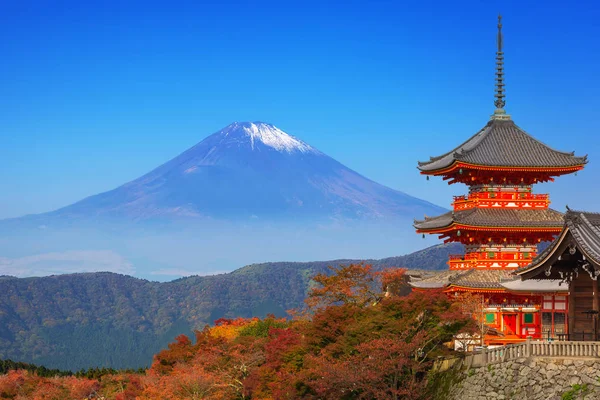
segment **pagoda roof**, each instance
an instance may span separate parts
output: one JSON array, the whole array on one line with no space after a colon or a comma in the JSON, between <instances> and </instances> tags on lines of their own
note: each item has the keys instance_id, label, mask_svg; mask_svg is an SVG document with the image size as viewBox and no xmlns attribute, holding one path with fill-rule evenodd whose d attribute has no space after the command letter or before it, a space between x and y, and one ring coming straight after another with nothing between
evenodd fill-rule
<instances>
[{"instance_id":1,"label":"pagoda roof","mask_svg":"<svg viewBox=\"0 0 600 400\"><path fill-rule=\"evenodd\" d=\"M418 168L424 173L434 173L440 170L444 170L459 162L481 166L487 166L521 168L549 168L576 167L587 163L587 156L581 157L575 156L573 152L563 152L555 150L534 138L516 125L512 120L492 119L487 123L485 127L459 146L449 152L437 157L431 157L429 161L419 162Z\"/></svg>"},{"instance_id":2,"label":"pagoda roof","mask_svg":"<svg viewBox=\"0 0 600 400\"><path fill-rule=\"evenodd\" d=\"M440 272L432 276L417 280L411 279L409 283L412 286L416 288L429 289L437 289L446 287L449 283L452 278L459 275L464 273L466 271L449 270L445 270L447 271Z\"/></svg>"},{"instance_id":3,"label":"pagoda roof","mask_svg":"<svg viewBox=\"0 0 600 400\"><path fill-rule=\"evenodd\" d=\"M456 286L474 289L502 289L501 281L505 279L510 279L511 275L511 271L502 269L469 269L467 270L451 270L440 273L428 278L413 282L411 280L410 285L416 288L428 289L439 288L445 288L451 286Z\"/></svg>"},{"instance_id":4,"label":"pagoda roof","mask_svg":"<svg viewBox=\"0 0 600 400\"><path fill-rule=\"evenodd\" d=\"M569 291L567 285L560 285L560 280L535 280L523 281L514 278L513 271L502 269L485 269L473 269L458 271L447 271L425 279L410 282L410 286L421 289L438 289L452 287L457 287L474 290L499 290L511 292L544 292L548 293Z\"/></svg>"},{"instance_id":5,"label":"pagoda roof","mask_svg":"<svg viewBox=\"0 0 600 400\"><path fill-rule=\"evenodd\" d=\"M529 278L538 274L544 269L555 262L569 246L576 248L584 255L586 259L600 267L600 213L585 212L567 209L568 210L564 215L564 225L563 229L555 241L542 252L528 265L518 269L515 273L525 279Z\"/></svg>"},{"instance_id":6,"label":"pagoda roof","mask_svg":"<svg viewBox=\"0 0 600 400\"><path fill-rule=\"evenodd\" d=\"M427 217L423 220L414 220L414 227L418 230L424 231L431 230L435 230L449 227L454 224L467 225L479 227L508 227L541 228L559 228L563 226L563 214L557 211L550 209L534 209L492 208L477 208L467 209L469 210L451 211L436 217Z\"/></svg>"},{"instance_id":7,"label":"pagoda roof","mask_svg":"<svg viewBox=\"0 0 600 400\"><path fill-rule=\"evenodd\" d=\"M449 281L449 286L455 286L473 289L503 289L501 282L504 279L510 279L510 270L498 269L499 270L485 269L471 269Z\"/></svg>"}]
</instances>

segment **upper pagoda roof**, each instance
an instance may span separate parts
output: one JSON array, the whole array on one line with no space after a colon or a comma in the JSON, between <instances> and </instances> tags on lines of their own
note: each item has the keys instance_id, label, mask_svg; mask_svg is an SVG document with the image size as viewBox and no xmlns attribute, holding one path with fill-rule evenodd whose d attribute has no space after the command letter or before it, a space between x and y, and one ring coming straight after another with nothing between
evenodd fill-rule
<instances>
[{"instance_id":1,"label":"upper pagoda roof","mask_svg":"<svg viewBox=\"0 0 600 400\"><path fill-rule=\"evenodd\" d=\"M454 163L465 163L478 166L510 167L527 169L534 168L555 168L580 166L587 163L587 156L580 157L571 152L563 152L555 150L534 138L520 128L511 119L496 119L492 118L486 126L466 141L449 152L437 157L433 157L428 161L419 163L418 168L424 173L432 173L450 168Z\"/></svg>"},{"instance_id":2,"label":"upper pagoda roof","mask_svg":"<svg viewBox=\"0 0 600 400\"><path fill-rule=\"evenodd\" d=\"M563 225L563 214L557 211L550 209L523 209L501 208L477 208L467 209L469 210L452 211L436 217L427 217L423 220L414 220L414 227L418 230L435 230L449 227L454 224L466 225L480 227L507 227L542 228L561 228Z\"/></svg>"},{"instance_id":3,"label":"upper pagoda roof","mask_svg":"<svg viewBox=\"0 0 600 400\"><path fill-rule=\"evenodd\" d=\"M600 213L595 213L572 210L568 209L564 216L564 226L562 231L554 242L534 259L530 265L518 269L515 273L524 279L528 279L539 274L549 266L553 265L569 247L579 250L587 260L600 267Z\"/></svg>"}]
</instances>

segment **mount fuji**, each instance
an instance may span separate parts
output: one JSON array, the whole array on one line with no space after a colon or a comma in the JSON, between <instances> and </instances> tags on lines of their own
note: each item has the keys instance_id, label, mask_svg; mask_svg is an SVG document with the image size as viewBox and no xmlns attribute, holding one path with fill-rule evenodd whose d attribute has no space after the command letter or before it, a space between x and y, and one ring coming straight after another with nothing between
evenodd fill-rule
<instances>
[{"instance_id":1,"label":"mount fuji","mask_svg":"<svg viewBox=\"0 0 600 400\"><path fill-rule=\"evenodd\" d=\"M416 237L412 225L412 218L443 213L444 209L428 202L379 184L350 169L308 144L268 123L256 122L236 122L211 135L176 157L139 178L110 191L91 196L69 206L47 213L0 221L0 233L12 232L10 240L0 240L0 260L7 254L22 257L43 252L55 252L108 249L124 256L139 268L140 264L157 266L162 270L187 269L199 273L228 270L249 262L282 259L308 260L321 258L354 257L360 258L396 255L401 251L415 250L417 245L405 246ZM209 266L198 266L199 253ZM188 243L187 249L181 249L182 243ZM358 231L367 233L362 239ZM230 254L235 246L235 258Z\"/></svg>"},{"instance_id":2,"label":"mount fuji","mask_svg":"<svg viewBox=\"0 0 600 400\"><path fill-rule=\"evenodd\" d=\"M193 219L212 218L234 220L254 218L267 219L293 218L364 219L398 217L417 217L443 212L441 208L427 202L381 185L362 176L306 143L269 124L258 122L236 122L213 134L173 159L145 175L111 191L92 196L70 206L57 210L49 215L72 218L101 217L136 220L159 218Z\"/></svg>"}]
</instances>

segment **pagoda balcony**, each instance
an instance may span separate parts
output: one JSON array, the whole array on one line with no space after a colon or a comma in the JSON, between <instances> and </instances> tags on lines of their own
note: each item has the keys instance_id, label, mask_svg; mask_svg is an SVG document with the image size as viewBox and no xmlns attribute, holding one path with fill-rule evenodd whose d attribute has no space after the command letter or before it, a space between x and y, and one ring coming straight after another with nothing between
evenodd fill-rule
<instances>
[{"instance_id":1,"label":"pagoda balcony","mask_svg":"<svg viewBox=\"0 0 600 400\"><path fill-rule=\"evenodd\" d=\"M455 211L470 209L475 207L486 208L534 208L541 209L547 208L550 203L549 194L537 194L518 192L473 192L468 195L455 196L452 205Z\"/></svg>"},{"instance_id":2,"label":"pagoda balcony","mask_svg":"<svg viewBox=\"0 0 600 400\"><path fill-rule=\"evenodd\" d=\"M530 264L532 259L537 255L531 252L527 253L520 252L516 253L507 253L497 252L492 254L488 252L478 252L476 253L469 253L462 255L458 255L454 254L449 256L448 264L450 270L461 270L475 268L489 268L494 269L501 268L512 269L522 267Z\"/></svg>"},{"instance_id":3,"label":"pagoda balcony","mask_svg":"<svg viewBox=\"0 0 600 400\"><path fill-rule=\"evenodd\" d=\"M539 304L502 304L489 304L485 306L484 311L488 312L503 311L512 311L533 312L538 312L541 308Z\"/></svg>"}]
</instances>

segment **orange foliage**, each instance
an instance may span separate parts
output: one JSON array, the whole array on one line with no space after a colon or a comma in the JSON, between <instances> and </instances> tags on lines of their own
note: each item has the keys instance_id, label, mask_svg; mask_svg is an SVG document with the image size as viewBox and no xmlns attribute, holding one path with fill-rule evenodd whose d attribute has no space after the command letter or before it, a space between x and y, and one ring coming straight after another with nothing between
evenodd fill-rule
<instances>
[{"instance_id":1,"label":"orange foliage","mask_svg":"<svg viewBox=\"0 0 600 400\"><path fill-rule=\"evenodd\" d=\"M216 337L221 337L230 340L234 339L238 336L240 331L244 328L255 323L260 320L258 318L246 319L247 318L228 319L222 318L215 321L215 326L209 330L211 334Z\"/></svg>"},{"instance_id":2,"label":"orange foliage","mask_svg":"<svg viewBox=\"0 0 600 400\"><path fill-rule=\"evenodd\" d=\"M0 376L0 397L10 398L16 396L20 389L26 381L28 377L28 372L18 370L20 371L8 371L8 373L4 375Z\"/></svg>"},{"instance_id":3,"label":"orange foliage","mask_svg":"<svg viewBox=\"0 0 600 400\"><path fill-rule=\"evenodd\" d=\"M329 275L323 274L318 274L312 278L319 285L310 290L309 295L305 302L313 310L338 304L351 304L362 306L375 302L379 298L381 294L376 286L375 275L370 265L354 264L337 268L331 267L333 274Z\"/></svg>"},{"instance_id":4,"label":"orange foliage","mask_svg":"<svg viewBox=\"0 0 600 400\"><path fill-rule=\"evenodd\" d=\"M403 292L408 287L407 282L406 269L402 268L387 268L377 274L381 280L382 291L386 293L386 295L393 295L398 296L408 294Z\"/></svg>"}]
</instances>

